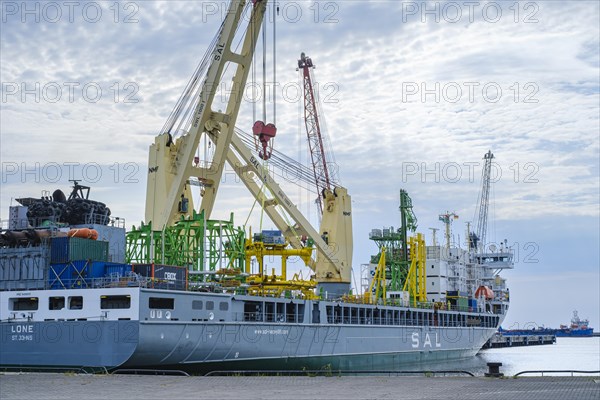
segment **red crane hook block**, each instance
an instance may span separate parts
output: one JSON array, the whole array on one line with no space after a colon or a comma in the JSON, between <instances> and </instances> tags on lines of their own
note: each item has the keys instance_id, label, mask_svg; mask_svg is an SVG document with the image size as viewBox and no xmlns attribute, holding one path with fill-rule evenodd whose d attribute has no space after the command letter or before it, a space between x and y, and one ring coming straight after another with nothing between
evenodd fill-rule
<instances>
[{"instance_id":1,"label":"red crane hook block","mask_svg":"<svg viewBox=\"0 0 600 400\"><path fill-rule=\"evenodd\" d=\"M262 121L256 121L253 126L252 130L254 135L258 137L258 141L262 144L262 149L259 153L259 157L264 160L267 160L271 157L273 149L273 142L269 140L276 136L277 129L275 125L271 123L266 124Z\"/></svg>"}]
</instances>

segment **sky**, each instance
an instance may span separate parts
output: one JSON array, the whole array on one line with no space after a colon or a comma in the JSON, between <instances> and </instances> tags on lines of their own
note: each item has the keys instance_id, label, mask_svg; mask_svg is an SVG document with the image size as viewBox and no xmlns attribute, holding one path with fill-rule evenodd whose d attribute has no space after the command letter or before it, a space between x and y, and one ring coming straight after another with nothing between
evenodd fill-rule
<instances>
[{"instance_id":1,"label":"sky","mask_svg":"<svg viewBox=\"0 0 600 400\"><path fill-rule=\"evenodd\" d=\"M269 7L266 55L267 93L275 81L277 113L273 112L273 97L267 98L267 120L278 125L275 149L307 165L308 157L297 62L301 51L313 58L321 106L322 127L330 142L341 183L352 194L355 283L361 267L377 249L367 238L371 229L399 225L399 189L406 189L412 198L419 229L431 245L431 228L443 228L437 217L448 210L460 216L453 224L453 240L463 245L467 222L475 223L483 155L490 149L495 157L488 240L497 243L506 239L516 252L515 269L504 273L511 291L511 306L504 327L553 326L569 322L573 310L590 319L590 325L600 330L600 166L599 145L600 7L597 1L467 2L349 1L280 1L278 15ZM125 218L129 227L143 220L148 150L214 36L227 8L227 1L190 1L1 2L0 45L0 157L3 169L0 196L1 219L8 219L8 208L18 196L40 196L44 190L69 189L68 179L80 179L92 186L92 197L108 204L114 215ZM238 225L260 226L260 211L250 212L254 201L230 171L222 181L213 218L227 219L233 210ZM281 184L300 209L316 225L314 195L303 186L285 181ZM242 102L237 126L247 132L263 113L262 90L258 101L249 93ZM259 43L256 56L256 87L262 87L263 46ZM264 220L263 229L275 227Z\"/></svg>"}]
</instances>

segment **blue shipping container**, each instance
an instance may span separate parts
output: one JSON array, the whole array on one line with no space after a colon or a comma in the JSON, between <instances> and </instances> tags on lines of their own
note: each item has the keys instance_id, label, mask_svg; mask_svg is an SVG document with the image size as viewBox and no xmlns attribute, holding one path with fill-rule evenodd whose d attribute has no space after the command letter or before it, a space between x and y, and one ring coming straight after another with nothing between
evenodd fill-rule
<instances>
[{"instance_id":1,"label":"blue shipping container","mask_svg":"<svg viewBox=\"0 0 600 400\"><path fill-rule=\"evenodd\" d=\"M68 250L68 238L66 237L51 238L51 263L64 263L68 262L69 255Z\"/></svg>"},{"instance_id":2,"label":"blue shipping container","mask_svg":"<svg viewBox=\"0 0 600 400\"><path fill-rule=\"evenodd\" d=\"M277 244L281 245L285 244L285 238L282 236L266 236L264 237L263 238L263 243L268 244Z\"/></svg>"},{"instance_id":3,"label":"blue shipping container","mask_svg":"<svg viewBox=\"0 0 600 400\"><path fill-rule=\"evenodd\" d=\"M264 237L268 237L281 236L282 234L283 233L279 230L263 230L262 232L262 236Z\"/></svg>"},{"instance_id":4,"label":"blue shipping container","mask_svg":"<svg viewBox=\"0 0 600 400\"><path fill-rule=\"evenodd\" d=\"M88 275L89 268L92 268L91 263L85 260L79 260L66 263L54 263L50 265L48 277L50 289L59 289L82 288L90 287L91 281Z\"/></svg>"},{"instance_id":5,"label":"blue shipping container","mask_svg":"<svg viewBox=\"0 0 600 400\"><path fill-rule=\"evenodd\" d=\"M132 264L115 263L111 263L107 262L104 266L104 276L109 277L117 275L120 277L124 277L128 275L128 272L132 271Z\"/></svg>"},{"instance_id":6,"label":"blue shipping container","mask_svg":"<svg viewBox=\"0 0 600 400\"><path fill-rule=\"evenodd\" d=\"M132 268L131 264L115 263L100 261L77 260L65 263L52 263L50 266L48 280L50 289L81 288L93 287L97 285L102 278L109 277L115 277L114 273L119 277L124 277Z\"/></svg>"}]
</instances>

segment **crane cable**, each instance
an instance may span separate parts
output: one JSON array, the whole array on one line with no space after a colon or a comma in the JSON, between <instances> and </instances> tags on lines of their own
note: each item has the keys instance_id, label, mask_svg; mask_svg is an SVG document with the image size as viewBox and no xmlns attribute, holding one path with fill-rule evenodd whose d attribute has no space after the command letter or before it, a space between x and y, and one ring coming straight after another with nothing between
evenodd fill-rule
<instances>
[{"instance_id":1,"label":"crane cable","mask_svg":"<svg viewBox=\"0 0 600 400\"><path fill-rule=\"evenodd\" d=\"M283 173L279 173L278 176L280 176L287 181L299 185L299 181L309 184L305 189L316 193L313 187L315 184L314 175L309 168L292 158L274 149L271 158L271 165L281 168ZM244 144L251 148L253 143L252 135L236 127L235 132ZM325 182L321 180L320 182Z\"/></svg>"},{"instance_id":2,"label":"crane cable","mask_svg":"<svg viewBox=\"0 0 600 400\"><path fill-rule=\"evenodd\" d=\"M263 49L262 60L262 73L263 83L262 87L263 99L263 120L266 124L267 118L267 103L266 99L267 89L267 31L267 23L266 19L263 19L262 44ZM273 17L273 35L272 39L273 49L273 86L272 90L273 98L273 124L276 125L276 39L276 14L279 15L279 8L276 3L273 3L272 15ZM265 196L265 184L263 180L260 188L261 198L260 232L262 232L266 194ZM268 158L262 160L262 168L268 172ZM255 199L245 224L246 225L257 202L257 200ZM254 120L256 120L255 103L253 101L253 114ZM252 69L253 79L255 79L255 68L253 62ZM255 144L256 146L256 138L254 138ZM286 217L286 222L289 224Z\"/></svg>"},{"instance_id":3,"label":"crane cable","mask_svg":"<svg viewBox=\"0 0 600 400\"><path fill-rule=\"evenodd\" d=\"M266 94L266 74L267 34L267 18L263 19L262 44L262 48L263 52L262 57L262 70L263 86L262 90L263 96L263 121L266 125L267 117ZM265 197L264 188L264 182L260 189L261 197L261 209L260 222L259 226L262 234L264 211L264 201ZM263 170L267 168L268 163L266 153L266 147L264 157L262 162L262 166Z\"/></svg>"},{"instance_id":4,"label":"crane cable","mask_svg":"<svg viewBox=\"0 0 600 400\"><path fill-rule=\"evenodd\" d=\"M224 21L222 21L220 29L214 36L201 60L180 96L174 108L169 115L160 133L168 133L176 134L176 132L171 132L177 121L185 112L184 108L189 108L189 100L193 91L198 85L200 78L204 73L207 68L210 57L215 48L222 29L224 25Z\"/></svg>"},{"instance_id":5,"label":"crane cable","mask_svg":"<svg viewBox=\"0 0 600 400\"><path fill-rule=\"evenodd\" d=\"M252 56L253 59L251 63L251 84L253 97L252 98L252 117L253 115L252 121L256 121L256 99L254 91L255 91L256 75L256 66L255 68L256 60L256 41L251 45L254 50ZM254 41L256 36L254 35L255 25L251 22L251 30L252 40Z\"/></svg>"},{"instance_id":6,"label":"crane cable","mask_svg":"<svg viewBox=\"0 0 600 400\"><path fill-rule=\"evenodd\" d=\"M279 7L277 6L277 2L273 2L273 123L276 127L276 110L277 112L276 103L277 98L276 93L276 82L277 84L276 75L276 50L277 52L276 45L276 20L279 13Z\"/></svg>"},{"instance_id":7,"label":"crane cable","mask_svg":"<svg viewBox=\"0 0 600 400\"><path fill-rule=\"evenodd\" d=\"M276 127L276 98L277 100L276 91L276 24L276 20L279 13L279 7L275 1L273 4L273 123ZM291 230L294 236L298 237L300 236L296 230L294 225L290 221L287 212L284 211L280 205L275 205L279 209L279 214L283 217L287 225ZM292 163L287 163L283 159L284 155L282 153L280 159L278 156L278 152L276 153L272 151L270 159L274 156L276 160L281 160L280 166L285 165L289 166ZM261 221L261 228L262 226L262 219ZM263 197L263 203L264 201L264 195Z\"/></svg>"}]
</instances>

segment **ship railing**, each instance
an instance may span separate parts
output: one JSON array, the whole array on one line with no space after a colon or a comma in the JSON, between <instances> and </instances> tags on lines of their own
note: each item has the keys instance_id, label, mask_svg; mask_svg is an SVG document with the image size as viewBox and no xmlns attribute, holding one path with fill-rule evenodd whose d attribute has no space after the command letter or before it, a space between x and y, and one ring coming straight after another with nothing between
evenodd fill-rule
<instances>
[{"instance_id":1,"label":"ship railing","mask_svg":"<svg viewBox=\"0 0 600 400\"><path fill-rule=\"evenodd\" d=\"M223 370L211 371L205 374L206 377L221 376L232 376L236 377L243 376L256 376L260 377L267 376L306 376L310 377L323 376L327 377L338 376L375 375L380 376L384 375L391 376L418 375L423 375L427 377L436 376L452 376L467 375L472 377L476 377L472 372L463 370L371 370L337 370L329 368L323 368L319 370L309 370L307 369L297 370Z\"/></svg>"},{"instance_id":2,"label":"ship railing","mask_svg":"<svg viewBox=\"0 0 600 400\"><path fill-rule=\"evenodd\" d=\"M93 278L69 278L67 279L59 277L48 281L45 288L48 289L84 289L103 288L126 287L151 287L150 283L151 279L146 277L142 277L136 274L126 275L127 276L120 275L117 277L114 276Z\"/></svg>"},{"instance_id":3,"label":"ship railing","mask_svg":"<svg viewBox=\"0 0 600 400\"><path fill-rule=\"evenodd\" d=\"M49 229L68 226L69 224L60 221L59 217L55 215L49 215L47 216L39 216L35 217L6 219L0 220L0 230L4 231L9 230L40 229ZM93 212L86 215L83 221L77 225L91 225L95 224L100 225L106 225L125 229L126 223L125 219L121 217L110 216Z\"/></svg>"},{"instance_id":4,"label":"ship railing","mask_svg":"<svg viewBox=\"0 0 600 400\"><path fill-rule=\"evenodd\" d=\"M442 319L436 320L429 314L424 316L415 316L408 318L404 316L385 315L349 316L327 315L326 319L324 323L337 325L390 326L443 327L467 327L471 326L490 327L496 327L492 320L482 320L480 324L472 324L466 316L455 320L447 319ZM235 312L231 314L232 321L238 322L262 323L267 324L290 323L304 323L304 313L264 313L260 311L254 311L252 312Z\"/></svg>"},{"instance_id":5,"label":"ship railing","mask_svg":"<svg viewBox=\"0 0 600 400\"><path fill-rule=\"evenodd\" d=\"M543 376L557 376L557 374L569 374L571 377L579 375L584 375L589 374L596 375L600 375L600 370L530 370L528 371L521 371L515 374L514 377L515 378L522 375L531 375L533 374Z\"/></svg>"},{"instance_id":6,"label":"ship railing","mask_svg":"<svg viewBox=\"0 0 600 400\"><path fill-rule=\"evenodd\" d=\"M33 229L37 229L42 228L49 229L55 227L62 226L66 225L64 223L60 223L58 217L54 215L47 216L43 216L32 218L24 218L4 220L1 221L1 230L14 230Z\"/></svg>"}]
</instances>

